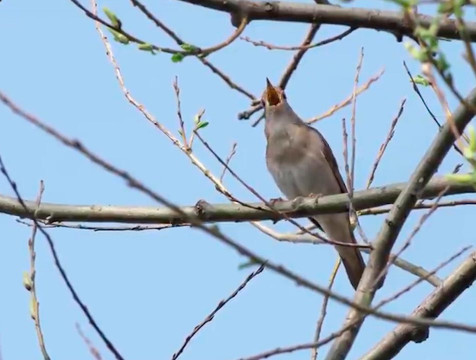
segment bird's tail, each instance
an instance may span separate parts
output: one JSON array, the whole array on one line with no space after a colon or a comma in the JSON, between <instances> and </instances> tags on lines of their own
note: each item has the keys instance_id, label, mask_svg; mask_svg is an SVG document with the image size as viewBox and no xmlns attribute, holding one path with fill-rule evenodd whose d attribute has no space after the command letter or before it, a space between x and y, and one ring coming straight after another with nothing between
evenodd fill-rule
<instances>
[{"instance_id":1,"label":"bird's tail","mask_svg":"<svg viewBox=\"0 0 476 360\"><path fill-rule=\"evenodd\" d=\"M319 226L328 236L331 240L341 242L356 244L356 241L350 226L349 220L347 214L334 214L330 215L319 215L309 219ZM365 264L359 249L355 247L343 246L336 245L336 249L340 256L349 279L355 290L357 288L365 268Z\"/></svg>"},{"instance_id":2,"label":"bird's tail","mask_svg":"<svg viewBox=\"0 0 476 360\"><path fill-rule=\"evenodd\" d=\"M365 268L365 264L361 254L357 248L353 247L337 246L336 248L341 258L342 264L343 264L349 279L354 289L357 289L359 283Z\"/></svg>"}]
</instances>

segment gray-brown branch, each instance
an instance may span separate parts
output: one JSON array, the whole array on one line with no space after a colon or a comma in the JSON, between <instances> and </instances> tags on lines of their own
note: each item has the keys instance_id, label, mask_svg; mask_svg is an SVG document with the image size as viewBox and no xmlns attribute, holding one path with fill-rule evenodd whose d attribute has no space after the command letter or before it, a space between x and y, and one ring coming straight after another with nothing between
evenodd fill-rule
<instances>
[{"instance_id":1,"label":"gray-brown branch","mask_svg":"<svg viewBox=\"0 0 476 360\"><path fill-rule=\"evenodd\" d=\"M396 11L387 11L375 9L369 9L306 3L300 3L280 1L223 0L179 0L192 4L230 13L234 24L239 24L239 20L245 15L249 21L258 20L265 20L344 25L352 27L373 29L390 32L399 36L408 36L412 37L417 24L427 28L431 25L434 17L423 15L411 15ZM462 39L456 21L446 18L439 21L438 36L453 39ZM467 21L465 25L465 33L470 41L476 42L476 23Z\"/></svg>"},{"instance_id":2,"label":"gray-brown branch","mask_svg":"<svg viewBox=\"0 0 476 360\"><path fill-rule=\"evenodd\" d=\"M429 319L435 319L462 294L476 279L476 252L473 252L456 270L445 279L441 285L437 288L413 311L412 316L416 316ZM429 333L429 328L424 326L419 326L408 324L400 324L392 331L386 335L366 354L360 360L382 360L391 359L395 357L403 347L411 341L418 343L425 341L428 337Z\"/></svg>"},{"instance_id":3,"label":"gray-brown branch","mask_svg":"<svg viewBox=\"0 0 476 360\"><path fill-rule=\"evenodd\" d=\"M0 212L24 218L34 218L50 222L105 222L128 223L177 224L188 223L189 217L193 217L204 222L217 222L269 220L277 220L281 219L275 212L267 210L266 205L262 203L251 203L247 206L236 204L209 204L204 201L200 201L194 206L181 207L182 215L167 207L146 207L91 205L67 205L42 202L38 209L34 201L25 201L27 210L14 198L0 195ZM347 193L317 198L299 198L293 201L274 202L274 208L280 212L284 212L287 216L295 218L325 213L348 212L349 201ZM398 183L355 192L352 201L353 206L356 210L360 210L393 203L408 183ZM431 198L437 196L445 187L450 186L445 195L450 195L476 192L472 186L460 184L451 184L443 178L436 178L429 182L423 191L421 198Z\"/></svg>"},{"instance_id":4,"label":"gray-brown branch","mask_svg":"<svg viewBox=\"0 0 476 360\"><path fill-rule=\"evenodd\" d=\"M412 174L405 188L398 197L380 230L373 244L375 248L370 255L368 263L354 297L354 302L369 308L376 291L375 283L382 270L386 267L390 252L407 218L416 202L420 198L425 186L429 181L454 143L455 137L452 129L453 125L461 133L474 116L472 109L476 104L476 89L475 87L464 101L471 106L460 104L453 114L451 119L443 126ZM351 348L365 318L360 311L351 309L347 315L345 324L354 323L356 324L336 340L327 355L326 360L337 360L344 359Z\"/></svg>"}]
</instances>

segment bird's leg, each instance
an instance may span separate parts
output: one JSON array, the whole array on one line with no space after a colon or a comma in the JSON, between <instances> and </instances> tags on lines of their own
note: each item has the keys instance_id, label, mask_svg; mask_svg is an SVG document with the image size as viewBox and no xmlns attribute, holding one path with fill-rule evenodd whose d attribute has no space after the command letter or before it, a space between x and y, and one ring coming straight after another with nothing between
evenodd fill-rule
<instances>
[{"instance_id":1,"label":"bird's leg","mask_svg":"<svg viewBox=\"0 0 476 360\"><path fill-rule=\"evenodd\" d=\"M276 203L286 201L283 198L279 197L277 198L271 198L269 201L269 203L273 209L275 207ZM273 219L273 224L274 224L283 219L275 219L274 221Z\"/></svg>"},{"instance_id":2,"label":"bird's leg","mask_svg":"<svg viewBox=\"0 0 476 360\"><path fill-rule=\"evenodd\" d=\"M283 198L279 197L277 198L271 198L269 202L271 206L275 207L273 206L275 206L277 202L281 202L286 201Z\"/></svg>"},{"instance_id":3,"label":"bird's leg","mask_svg":"<svg viewBox=\"0 0 476 360\"><path fill-rule=\"evenodd\" d=\"M312 193L311 192L308 197L315 199L315 200L317 204L317 200L324 195L321 193L316 194Z\"/></svg>"}]
</instances>

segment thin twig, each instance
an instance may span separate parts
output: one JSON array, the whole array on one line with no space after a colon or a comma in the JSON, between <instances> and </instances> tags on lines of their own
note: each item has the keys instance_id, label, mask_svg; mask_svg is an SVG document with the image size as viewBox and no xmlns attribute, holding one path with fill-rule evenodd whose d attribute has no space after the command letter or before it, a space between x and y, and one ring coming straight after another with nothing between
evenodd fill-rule
<instances>
[{"instance_id":1,"label":"thin twig","mask_svg":"<svg viewBox=\"0 0 476 360\"><path fill-rule=\"evenodd\" d=\"M190 224L181 224L159 225L142 225L120 226L92 226L80 224L53 223L52 223L47 220L36 219L38 222L42 224L43 228L65 228L81 230L87 230L97 232L105 232L140 231L154 230L155 231L173 228L177 227L190 226ZM28 222L21 219L15 219L19 223L30 227L35 226L33 222Z\"/></svg>"},{"instance_id":2,"label":"thin twig","mask_svg":"<svg viewBox=\"0 0 476 360\"><path fill-rule=\"evenodd\" d=\"M430 209L434 207L442 208L443 207L450 207L470 205L476 205L476 200L465 199L463 200L458 200L441 202L437 204L433 203L428 204L421 202L421 201L413 206L412 210L417 210ZM358 212L359 216L372 215L379 215L387 213L391 210L391 207L378 207L374 208L360 210Z\"/></svg>"},{"instance_id":3,"label":"thin twig","mask_svg":"<svg viewBox=\"0 0 476 360\"><path fill-rule=\"evenodd\" d=\"M325 45L342 39L349 35L357 29L352 27L339 34L329 38L323 40L316 43L306 45L290 46L281 46L272 44L262 41L255 41L247 37L241 37L239 38L254 45L255 46L268 48L266 49L271 50L280 50L291 51L302 50L306 49L307 50Z\"/></svg>"},{"instance_id":4,"label":"thin twig","mask_svg":"<svg viewBox=\"0 0 476 360\"><path fill-rule=\"evenodd\" d=\"M35 262L36 258L35 245L35 240L38 227L38 222L33 223L31 236L28 241L28 245L30 261L30 272L24 274L24 286L30 293L30 314L34 322L37 336L40 348L44 359L46 360L50 360L50 357L47 351L41 326L40 318L39 305L36 290L36 271ZM37 209L40 205L44 189L44 184L41 180L36 202ZM6 172L1 171L6 177ZM4 166L2 163L2 169Z\"/></svg>"},{"instance_id":5,"label":"thin twig","mask_svg":"<svg viewBox=\"0 0 476 360\"><path fill-rule=\"evenodd\" d=\"M403 112L406 101L406 99L403 99L400 104L399 110L397 114L392 121L388 132L387 136L384 141L381 145L378 152L367 181L366 188L369 189L374 179L375 174L378 167L387 147L392 139L394 135L396 126Z\"/></svg>"},{"instance_id":6,"label":"thin twig","mask_svg":"<svg viewBox=\"0 0 476 360\"><path fill-rule=\"evenodd\" d=\"M347 164L347 171L346 169L349 200L349 217L354 223L361 237L365 243L370 243L363 229L360 225L355 208L352 204L355 184L354 185L355 173L356 145L356 114L357 94L356 96L364 55L364 50L362 46L355 75L352 96L351 126L351 139L352 150L350 170L348 165L347 150L345 152L345 160ZM345 138L345 148L347 148L347 138Z\"/></svg>"},{"instance_id":7,"label":"thin twig","mask_svg":"<svg viewBox=\"0 0 476 360\"><path fill-rule=\"evenodd\" d=\"M214 73L218 76L231 88L237 91L252 100L254 100L255 96L237 84L227 75L208 60L204 57L197 55L193 56ZM148 10L146 6L137 0L131 0L132 5L137 7L143 13L159 28L161 29L170 37L180 46L187 43L187 42L180 38L175 32Z\"/></svg>"},{"instance_id":8,"label":"thin twig","mask_svg":"<svg viewBox=\"0 0 476 360\"><path fill-rule=\"evenodd\" d=\"M314 343L318 343L320 336L322 328L327 312L327 308L329 297L325 295L323 298L320 315L317 323L314 338ZM331 291L339 268L341 264L341 259L342 258L338 257L332 271L329 281L328 290ZM311 350L311 360L316 360L318 354L317 347L313 347Z\"/></svg>"},{"instance_id":9,"label":"thin twig","mask_svg":"<svg viewBox=\"0 0 476 360\"><path fill-rule=\"evenodd\" d=\"M184 342L177 352L172 355L172 360L175 360L181 355L185 348L195 335L208 323L212 321L217 313L230 301L237 296L239 292L245 288L249 282L263 271L265 266L263 263L258 269L249 274L245 280L235 289L233 293L224 300L221 300L216 307L201 323L196 326L193 330L186 338Z\"/></svg>"},{"instance_id":10,"label":"thin twig","mask_svg":"<svg viewBox=\"0 0 476 360\"><path fill-rule=\"evenodd\" d=\"M102 360L101 356L97 348L93 345L91 341L82 331L79 324L77 322L76 325L76 329L79 335L88 348L88 349L93 357L97 360Z\"/></svg>"},{"instance_id":11,"label":"thin twig","mask_svg":"<svg viewBox=\"0 0 476 360\"><path fill-rule=\"evenodd\" d=\"M337 331L329 335L323 339L317 342L307 343L301 344L285 347L281 347L252 356L238 359L239 360L259 360L268 358L274 356L278 355L291 353L297 351L309 349L316 349L324 345L337 338L354 325L355 324L349 324Z\"/></svg>"},{"instance_id":12,"label":"thin twig","mask_svg":"<svg viewBox=\"0 0 476 360\"><path fill-rule=\"evenodd\" d=\"M227 165L223 167L223 169L222 173L219 179L221 183L222 182L228 166L232 158L236 153L237 144L238 143L234 142L230 151L230 153L226 159L225 164Z\"/></svg>"},{"instance_id":13,"label":"thin twig","mask_svg":"<svg viewBox=\"0 0 476 360\"><path fill-rule=\"evenodd\" d=\"M426 280L426 277L422 277L417 279L411 283L387 298L383 299L378 303L376 304L375 309L379 309L386 304L395 300L404 294L408 292L420 283ZM467 251L473 247L471 246L466 246L451 256L451 257L440 264L432 270L431 270L427 276L430 276L435 274L441 269L453 261Z\"/></svg>"},{"instance_id":14,"label":"thin twig","mask_svg":"<svg viewBox=\"0 0 476 360\"><path fill-rule=\"evenodd\" d=\"M350 104L351 104L354 92L352 92L347 98L339 103L334 105L328 110L322 114L307 120L307 123L310 124L331 116L339 110L345 107ZM360 86L355 92L356 96L360 95L368 89L369 89L371 85L380 79L384 72L383 68L375 75L374 75L367 80L367 82Z\"/></svg>"},{"instance_id":15,"label":"thin twig","mask_svg":"<svg viewBox=\"0 0 476 360\"><path fill-rule=\"evenodd\" d=\"M421 216L420 219L398 252L393 256L400 257L403 252L409 247L413 239L423 226L432 214L438 209L436 205L441 199L444 195L448 189L444 188L440 193L436 199L433 207L429 209L426 213ZM377 284L382 278L386 276L389 268L392 265L394 257L390 257L388 262L379 275L375 278L375 284Z\"/></svg>"},{"instance_id":16,"label":"thin twig","mask_svg":"<svg viewBox=\"0 0 476 360\"><path fill-rule=\"evenodd\" d=\"M36 223L37 229L45 236L54 260L55 265L74 300L79 306L91 325L106 345L109 350L113 353L117 360L125 360L98 325L94 318L89 311L86 305L82 302L67 275L58 257L54 243L51 237L41 226L34 217L32 220ZM0 155L0 172L4 175L22 206L26 209L27 207L22 198L16 184L9 175Z\"/></svg>"},{"instance_id":17,"label":"thin twig","mask_svg":"<svg viewBox=\"0 0 476 360\"><path fill-rule=\"evenodd\" d=\"M201 56L201 57L209 55L224 48L229 45L241 35L248 23L246 16L243 16L237 29L225 40L215 45L206 48L202 48L195 46L191 46L187 49L176 49L164 47L153 44L148 41L143 40L133 35L129 32L125 31L122 25L118 26L109 23L97 16L97 12L90 11L86 8L77 0L69 0L75 5L84 12L86 16L92 19L97 23L100 23L116 33L120 34L125 37L129 41L141 45L147 45L154 51L172 54L180 54L184 56Z\"/></svg>"},{"instance_id":18,"label":"thin twig","mask_svg":"<svg viewBox=\"0 0 476 360\"><path fill-rule=\"evenodd\" d=\"M183 143L186 147L190 147L190 146L187 142L187 140L185 130L184 123L181 110L180 89L178 85L178 77L176 76L173 83L173 86L175 94L177 106L177 117L179 122L179 126L180 128L179 132L182 138Z\"/></svg>"},{"instance_id":19,"label":"thin twig","mask_svg":"<svg viewBox=\"0 0 476 360\"><path fill-rule=\"evenodd\" d=\"M296 51L291 60L285 69L278 83L278 87L284 90L286 87L292 75L297 68L300 62L306 53L308 49L304 48L300 48L300 49ZM321 24L317 23L311 25L302 42L300 46L305 46L309 45L320 28ZM258 110L262 108L262 104L259 102L249 113L251 114L255 112L254 108ZM265 117L261 115L252 125L253 127L257 126L260 121ZM244 119L243 113L239 113L239 118Z\"/></svg>"}]
</instances>

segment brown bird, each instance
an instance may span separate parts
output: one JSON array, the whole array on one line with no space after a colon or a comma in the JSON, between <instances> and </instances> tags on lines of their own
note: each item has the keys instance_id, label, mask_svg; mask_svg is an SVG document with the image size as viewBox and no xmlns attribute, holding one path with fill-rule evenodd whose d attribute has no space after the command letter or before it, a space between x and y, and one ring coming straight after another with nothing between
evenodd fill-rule
<instances>
[{"instance_id":1,"label":"brown bird","mask_svg":"<svg viewBox=\"0 0 476 360\"><path fill-rule=\"evenodd\" d=\"M328 195L348 192L340 174L336 160L328 143L319 131L307 125L304 121L300 119L287 102L284 92L279 88L273 86L267 78L267 87L262 99L265 110L265 133L267 141L266 158L267 167L282 193L290 200L300 196L319 195ZM351 228L347 212L337 214L329 214L317 215L309 219L320 227L328 236L333 241L356 244L356 241ZM360 251L355 247L340 246L336 247L351 283L353 287L357 288L365 267Z\"/></svg>"}]
</instances>

